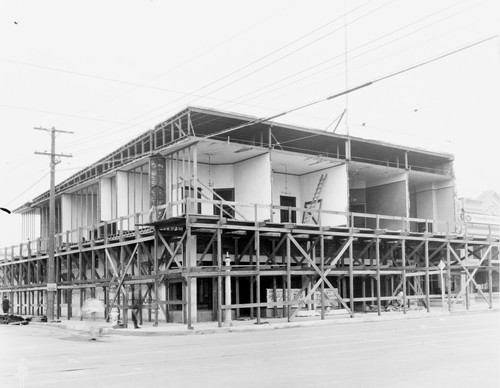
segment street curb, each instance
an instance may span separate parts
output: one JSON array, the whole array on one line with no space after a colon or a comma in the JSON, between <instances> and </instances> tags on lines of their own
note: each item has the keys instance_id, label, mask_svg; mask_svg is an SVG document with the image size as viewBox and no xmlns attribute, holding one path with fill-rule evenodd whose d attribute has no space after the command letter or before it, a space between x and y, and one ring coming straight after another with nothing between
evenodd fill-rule
<instances>
[{"instance_id":1,"label":"street curb","mask_svg":"<svg viewBox=\"0 0 500 388\"><path fill-rule=\"evenodd\" d=\"M484 310L454 311L448 311L427 313L427 312L403 314L399 313L390 313L380 316L368 316L340 319L321 320L298 322L290 322L274 323L264 322L259 325L255 324L236 326L228 326L209 328L194 328L190 330L186 328L178 330L160 330L156 331L147 330L116 329L105 325L96 324L92 326L99 329L99 334L104 335L133 336L176 336L203 335L227 333L231 333L252 332L264 330L274 330L333 325L344 325L403 320L454 316L458 315L481 314L496 313L500 312L500 307ZM50 322L52 323L32 322L31 326L60 329L64 330L82 332L88 332L88 326L75 325L64 323Z\"/></svg>"}]
</instances>

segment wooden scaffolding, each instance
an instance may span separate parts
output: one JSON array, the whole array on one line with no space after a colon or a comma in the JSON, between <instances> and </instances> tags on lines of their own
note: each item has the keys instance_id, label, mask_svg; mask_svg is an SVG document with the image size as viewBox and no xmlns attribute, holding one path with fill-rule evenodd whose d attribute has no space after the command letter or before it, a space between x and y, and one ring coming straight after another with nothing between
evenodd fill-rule
<instances>
[{"instance_id":1,"label":"wooden scaffolding","mask_svg":"<svg viewBox=\"0 0 500 388\"><path fill-rule=\"evenodd\" d=\"M232 318L255 318L259 324L262 318L282 317L292 321L302 314L317 315L320 320L339 309L352 317L356 314L373 312L379 315L395 300L402 298L401 313L416 307L429 311L433 305L440 306L444 295L446 309L470 308L473 303L470 291L472 285L478 293L474 294L492 308L494 299L494 277L498 277L499 238L494 236L470 237L465 235L422 233L346 227L323 227L319 225L241 221L225 218L222 211L218 216L188 215L161 218L146 224L135 224L135 230L108 235L106 225L94 229L89 240L71 244L58 241L56 245L57 317L73 318L88 297L102 296L106 307L104 318L108 317L112 308L120 308L125 326L132 306L140 305L140 319L155 323L182 322L190 326L203 319L217 321L220 325ZM9 296L14 313L25 315L43 315L46 290L47 255L38 240L5 251L0 266L0 293ZM185 210L194 207L186 202L207 200L186 199ZM158 210L154 214L169 214Z\"/></svg>"}]
</instances>

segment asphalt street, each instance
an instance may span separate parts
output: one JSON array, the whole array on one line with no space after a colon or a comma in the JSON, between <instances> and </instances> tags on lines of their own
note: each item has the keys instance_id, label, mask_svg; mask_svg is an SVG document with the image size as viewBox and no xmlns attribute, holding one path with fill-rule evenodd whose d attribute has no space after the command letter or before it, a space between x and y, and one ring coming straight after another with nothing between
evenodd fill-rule
<instances>
[{"instance_id":1,"label":"asphalt street","mask_svg":"<svg viewBox=\"0 0 500 388\"><path fill-rule=\"evenodd\" d=\"M340 324L283 329L200 335L168 336L136 336L106 335L90 342L86 333L44 327L0 325L0 387L151 387L155 386L202 387L423 387L470 387L474 386L495 387L500 386L500 316L497 312L392 321Z\"/></svg>"}]
</instances>

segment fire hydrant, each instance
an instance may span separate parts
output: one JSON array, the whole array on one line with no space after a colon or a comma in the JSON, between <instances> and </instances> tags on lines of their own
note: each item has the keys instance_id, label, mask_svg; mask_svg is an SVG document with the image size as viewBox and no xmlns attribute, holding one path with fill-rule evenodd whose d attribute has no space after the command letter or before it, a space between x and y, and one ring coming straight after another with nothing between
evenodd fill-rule
<instances>
[{"instance_id":1,"label":"fire hydrant","mask_svg":"<svg viewBox=\"0 0 500 388\"><path fill-rule=\"evenodd\" d=\"M119 311L117 307L113 308L111 312L110 311L110 316L113 328L114 327L118 325L118 323Z\"/></svg>"}]
</instances>

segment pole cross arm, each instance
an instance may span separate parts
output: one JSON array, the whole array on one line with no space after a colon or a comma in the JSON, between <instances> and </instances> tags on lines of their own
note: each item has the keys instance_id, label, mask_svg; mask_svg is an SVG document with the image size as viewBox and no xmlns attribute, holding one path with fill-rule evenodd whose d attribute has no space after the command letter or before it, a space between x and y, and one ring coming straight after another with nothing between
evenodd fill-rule
<instances>
[{"instance_id":1,"label":"pole cross arm","mask_svg":"<svg viewBox=\"0 0 500 388\"><path fill-rule=\"evenodd\" d=\"M34 154L39 155L43 155L57 157L72 157L72 155L71 154L53 153L47 152L43 152L35 151Z\"/></svg>"}]
</instances>

